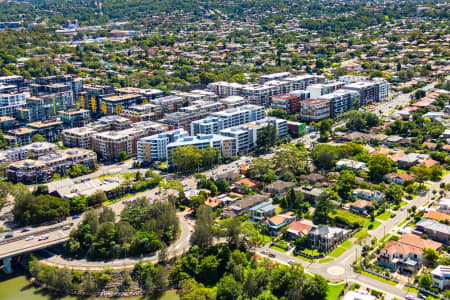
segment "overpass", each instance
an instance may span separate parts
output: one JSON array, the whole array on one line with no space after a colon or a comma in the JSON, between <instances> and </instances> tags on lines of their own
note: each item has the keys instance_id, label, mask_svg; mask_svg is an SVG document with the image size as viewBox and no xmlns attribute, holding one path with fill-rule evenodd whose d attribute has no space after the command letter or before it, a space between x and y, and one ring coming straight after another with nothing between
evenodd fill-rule
<instances>
[{"instance_id":1,"label":"overpass","mask_svg":"<svg viewBox=\"0 0 450 300\"><path fill-rule=\"evenodd\" d=\"M11 261L13 257L50 247L64 242L68 240L70 235L71 230L63 230L63 227L74 225L70 222L65 222L54 225L48 226L44 228L41 227L29 229L31 230L23 233L22 230L13 231L14 237L0 241L0 258L3 262L4 270L7 274L12 272ZM42 236L47 236L48 238L39 240Z\"/></svg>"}]
</instances>

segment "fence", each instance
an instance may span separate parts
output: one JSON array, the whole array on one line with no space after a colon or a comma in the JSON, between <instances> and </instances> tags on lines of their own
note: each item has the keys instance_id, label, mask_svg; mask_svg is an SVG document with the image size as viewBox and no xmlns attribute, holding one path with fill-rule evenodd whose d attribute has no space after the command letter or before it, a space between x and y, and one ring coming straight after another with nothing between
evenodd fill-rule
<instances>
[{"instance_id":1,"label":"fence","mask_svg":"<svg viewBox=\"0 0 450 300\"><path fill-rule=\"evenodd\" d=\"M405 286L416 289L420 291L433 296L434 297L438 298L438 299L442 297L440 295L426 289L420 288L422 287L415 286L411 284L405 284Z\"/></svg>"}]
</instances>

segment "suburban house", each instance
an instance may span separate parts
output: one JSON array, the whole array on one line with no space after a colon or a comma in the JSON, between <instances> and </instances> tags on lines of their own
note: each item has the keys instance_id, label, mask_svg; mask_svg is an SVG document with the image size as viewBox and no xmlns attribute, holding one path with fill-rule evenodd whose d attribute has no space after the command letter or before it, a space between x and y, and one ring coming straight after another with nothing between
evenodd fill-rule
<instances>
[{"instance_id":1,"label":"suburban house","mask_svg":"<svg viewBox=\"0 0 450 300\"><path fill-rule=\"evenodd\" d=\"M242 175L238 172L233 171L229 171L222 174L216 175L216 180L221 179L225 180L229 182L233 182L237 180L242 178Z\"/></svg>"},{"instance_id":2,"label":"suburban house","mask_svg":"<svg viewBox=\"0 0 450 300\"><path fill-rule=\"evenodd\" d=\"M321 225L318 227L313 228L309 233L308 240L311 248L318 249L325 251L333 247L346 238L351 231L344 229L336 227L330 227L326 225Z\"/></svg>"},{"instance_id":3,"label":"suburban house","mask_svg":"<svg viewBox=\"0 0 450 300\"><path fill-rule=\"evenodd\" d=\"M242 215L246 213L254 206L259 204L263 202L267 202L269 201L269 197L262 195L256 194L244 198L244 199L236 201L231 205L227 207L223 214L224 217L231 217L239 215Z\"/></svg>"},{"instance_id":4,"label":"suburban house","mask_svg":"<svg viewBox=\"0 0 450 300\"><path fill-rule=\"evenodd\" d=\"M319 188L316 188L312 186L306 186L304 187L295 188L295 191L300 191L304 194L305 200L312 202L313 202L317 201L318 197L325 191Z\"/></svg>"},{"instance_id":5,"label":"suburban house","mask_svg":"<svg viewBox=\"0 0 450 300\"><path fill-rule=\"evenodd\" d=\"M336 168L340 170L345 169L355 171L366 171L368 172L367 166L365 163L348 159L340 159L336 164Z\"/></svg>"},{"instance_id":6,"label":"suburban house","mask_svg":"<svg viewBox=\"0 0 450 300\"><path fill-rule=\"evenodd\" d=\"M295 187L296 185L295 183L283 181L282 180L278 180L266 186L263 188L264 192L269 193L273 196L275 196L282 197L286 195L287 191Z\"/></svg>"},{"instance_id":7,"label":"suburban house","mask_svg":"<svg viewBox=\"0 0 450 300\"><path fill-rule=\"evenodd\" d=\"M436 210L443 213L450 214L450 198L443 198L438 202Z\"/></svg>"},{"instance_id":8,"label":"suburban house","mask_svg":"<svg viewBox=\"0 0 450 300\"><path fill-rule=\"evenodd\" d=\"M360 189L356 189L352 191L352 195L356 197L364 200L371 201L376 200L374 201L380 202L384 199L385 195L381 192L377 190Z\"/></svg>"},{"instance_id":9,"label":"suburban house","mask_svg":"<svg viewBox=\"0 0 450 300\"><path fill-rule=\"evenodd\" d=\"M235 191L238 193L242 193L243 189L244 186L248 187L250 190L254 190L258 188L259 187L259 183L258 181L247 178L243 178L243 179L236 181L234 185Z\"/></svg>"},{"instance_id":10,"label":"suburban house","mask_svg":"<svg viewBox=\"0 0 450 300\"><path fill-rule=\"evenodd\" d=\"M211 207L214 210L223 206L223 202L219 199L216 197L208 197L204 204L207 206Z\"/></svg>"},{"instance_id":11,"label":"suburban house","mask_svg":"<svg viewBox=\"0 0 450 300\"><path fill-rule=\"evenodd\" d=\"M362 214L369 214L370 212L373 208L373 206L371 202L366 200L358 200L351 204L350 205L350 211Z\"/></svg>"},{"instance_id":12,"label":"suburban house","mask_svg":"<svg viewBox=\"0 0 450 300\"><path fill-rule=\"evenodd\" d=\"M262 202L257 205L250 208L250 219L257 221L261 221L266 219L267 217L271 217L275 212L275 208L271 203L267 202Z\"/></svg>"},{"instance_id":13,"label":"suburban house","mask_svg":"<svg viewBox=\"0 0 450 300\"><path fill-rule=\"evenodd\" d=\"M411 275L415 273L422 266L424 258L423 257L423 250L419 248L392 240L388 242L386 247L382 249L380 254L377 259L378 265L388 268L393 272L400 270L401 273L405 273Z\"/></svg>"},{"instance_id":14,"label":"suburban house","mask_svg":"<svg viewBox=\"0 0 450 300\"><path fill-rule=\"evenodd\" d=\"M277 215L270 218L266 221L266 224L271 231L271 232L275 234L279 232L280 229L289 224L293 221L295 220L295 215L279 214L281 215Z\"/></svg>"},{"instance_id":15,"label":"suburban house","mask_svg":"<svg viewBox=\"0 0 450 300\"><path fill-rule=\"evenodd\" d=\"M442 247L442 243L434 241L427 239L423 239L417 235L413 234L403 234L398 242L401 243L415 247L422 249L429 248L439 251Z\"/></svg>"},{"instance_id":16,"label":"suburban house","mask_svg":"<svg viewBox=\"0 0 450 300\"><path fill-rule=\"evenodd\" d=\"M432 219L438 221L446 221L450 220L450 215L446 213L441 212L432 210L429 210L424 216L424 218L427 218Z\"/></svg>"},{"instance_id":17,"label":"suburban house","mask_svg":"<svg viewBox=\"0 0 450 300\"><path fill-rule=\"evenodd\" d=\"M414 181L415 177L407 173L397 173L393 172L393 173L386 174L383 178L384 180L389 182L393 182L400 185L403 185L405 181Z\"/></svg>"},{"instance_id":18,"label":"suburban house","mask_svg":"<svg viewBox=\"0 0 450 300\"><path fill-rule=\"evenodd\" d=\"M287 230L287 233L295 240L305 235L308 235L311 230L314 226L313 222L310 220L304 219L300 219L302 220L293 221L289 226Z\"/></svg>"},{"instance_id":19,"label":"suburban house","mask_svg":"<svg viewBox=\"0 0 450 300\"><path fill-rule=\"evenodd\" d=\"M450 266L439 265L439 266L434 269L431 273L432 277L432 286L441 290L445 290L450 288Z\"/></svg>"},{"instance_id":20,"label":"suburban house","mask_svg":"<svg viewBox=\"0 0 450 300\"><path fill-rule=\"evenodd\" d=\"M311 185L315 185L320 184L326 182L326 177L322 175L315 173L310 173L312 174L304 175L300 175L300 182L307 181Z\"/></svg>"},{"instance_id":21,"label":"suburban house","mask_svg":"<svg viewBox=\"0 0 450 300\"><path fill-rule=\"evenodd\" d=\"M413 166L419 163L420 162L420 158L418 154L416 153L410 153L406 155L405 155L398 160L398 164L399 168L406 169L408 169Z\"/></svg>"},{"instance_id":22,"label":"suburban house","mask_svg":"<svg viewBox=\"0 0 450 300\"><path fill-rule=\"evenodd\" d=\"M429 238L448 244L450 240L450 226L439 222L435 220L427 218L423 218L423 219L416 223L414 231L420 234L427 234Z\"/></svg>"}]
</instances>

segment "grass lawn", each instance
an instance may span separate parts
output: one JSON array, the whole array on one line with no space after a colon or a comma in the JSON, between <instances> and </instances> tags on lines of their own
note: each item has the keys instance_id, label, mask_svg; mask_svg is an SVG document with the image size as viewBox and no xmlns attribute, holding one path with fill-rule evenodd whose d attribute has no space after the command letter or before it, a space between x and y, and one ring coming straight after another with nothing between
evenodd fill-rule
<instances>
[{"instance_id":1,"label":"grass lawn","mask_svg":"<svg viewBox=\"0 0 450 300\"><path fill-rule=\"evenodd\" d=\"M398 205L401 207L405 206L407 203L406 201L400 201L402 202Z\"/></svg>"},{"instance_id":2,"label":"grass lawn","mask_svg":"<svg viewBox=\"0 0 450 300\"><path fill-rule=\"evenodd\" d=\"M343 254L347 249L343 247L338 247L328 254L328 256L330 256L336 258Z\"/></svg>"},{"instance_id":3,"label":"grass lawn","mask_svg":"<svg viewBox=\"0 0 450 300\"><path fill-rule=\"evenodd\" d=\"M288 251L275 245L273 245L269 247L272 249L280 252L284 252L284 253Z\"/></svg>"},{"instance_id":4,"label":"grass lawn","mask_svg":"<svg viewBox=\"0 0 450 300\"><path fill-rule=\"evenodd\" d=\"M391 235L390 234L386 234L379 242L381 243L388 239Z\"/></svg>"},{"instance_id":5,"label":"grass lawn","mask_svg":"<svg viewBox=\"0 0 450 300\"><path fill-rule=\"evenodd\" d=\"M403 290L405 290L409 292L415 293L419 293L419 289L418 291L417 289L405 286L404 285Z\"/></svg>"},{"instance_id":6,"label":"grass lawn","mask_svg":"<svg viewBox=\"0 0 450 300\"><path fill-rule=\"evenodd\" d=\"M345 288L345 283L343 283L341 284L331 285L330 283L328 286L328 291L327 295L326 300L338 300L341 293Z\"/></svg>"},{"instance_id":7,"label":"grass lawn","mask_svg":"<svg viewBox=\"0 0 450 300\"><path fill-rule=\"evenodd\" d=\"M350 240L346 240L341 246L342 247L346 248L346 249L350 248L353 244Z\"/></svg>"},{"instance_id":8,"label":"grass lawn","mask_svg":"<svg viewBox=\"0 0 450 300\"><path fill-rule=\"evenodd\" d=\"M300 255L294 255L293 253L293 256L302 260L310 262L314 262L314 260L310 259ZM307 274L306 272L305 274Z\"/></svg>"},{"instance_id":9,"label":"grass lawn","mask_svg":"<svg viewBox=\"0 0 450 300\"><path fill-rule=\"evenodd\" d=\"M389 219L392 213L390 211L386 210L383 214L377 216L376 218L385 221Z\"/></svg>"},{"instance_id":10,"label":"grass lawn","mask_svg":"<svg viewBox=\"0 0 450 300\"><path fill-rule=\"evenodd\" d=\"M336 209L329 215L332 217L339 216L346 219L351 223L357 222L360 224L365 224L370 220L366 218L350 212L346 210L340 209Z\"/></svg>"},{"instance_id":11,"label":"grass lawn","mask_svg":"<svg viewBox=\"0 0 450 300\"><path fill-rule=\"evenodd\" d=\"M397 226L401 226L405 224L408 220L409 219L405 219Z\"/></svg>"},{"instance_id":12,"label":"grass lawn","mask_svg":"<svg viewBox=\"0 0 450 300\"><path fill-rule=\"evenodd\" d=\"M352 237L357 238L359 238L360 237L366 233L367 233L367 231L363 229L359 231Z\"/></svg>"},{"instance_id":13,"label":"grass lawn","mask_svg":"<svg viewBox=\"0 0 450 300\"><path fill-rule=\"evenodd\" d=\"M302 252L304 252L304 253L312 256L316 255L319 255L320 253L318 249L303 249Z\"/></svg>"},{"instance_id":14,"label":"grass lawn","mask_svg":"<svg viewBox=\"0 0 450 300\"><path fill-rule=\"evenodd\" d=\"M361 274L375 279L386 283L394 286L398 284L397 283L391 280L385 279L385 278L374 275L374 274L363 271L362 270Z\"/></svg>"},{"instance_id":15,"label":"grass lawn","mask_svg":"<svg viewBox=\"0 0 450 300\"><path fill-rule=\"evenodd\" d=\"M319 263L326 263L334 260L332 259L334 258L323 258L325 259L321 259L320 258Z\"/></svg>"},{"instance_id":16,"label":"grass lawn","mask_svg":"<svg viewBox=\"0 0 450 300\"><path fill-rule=\"evenodd\" d=\"M376 220L374 222L370 222L370 220L368 220L368 222L363 226L368 229L369 229L370 225L372 225L372 228L369 230L373 230L376 229L380 224L381 226L381 222Z\"/></svg>"}]
</instances>

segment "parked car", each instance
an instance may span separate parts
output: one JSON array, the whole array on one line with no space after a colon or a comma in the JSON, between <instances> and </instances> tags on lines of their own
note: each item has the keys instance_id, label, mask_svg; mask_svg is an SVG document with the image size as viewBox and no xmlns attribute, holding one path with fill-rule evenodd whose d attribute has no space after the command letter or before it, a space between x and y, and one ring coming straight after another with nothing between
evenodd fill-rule
<instances>
[{"instance_id":1,"label":"parked car","mask_svg":"<svg viewBox=\"0 0 450 300\"><path fill-rule=\"evenodd\" d=\"M393 218L396 217L396 214L394 213L389 217Z\"/></svg>"},{"instance_id":2,"label":"parked car","mask_svg":"<svg viewBox=\"0 0 450 300\"><path fill-rule=\"evenodd\" d=\"M12 238L14 235L11 233L7 233L4 237L5 239Z\"/></svg>"},{"instance_id":3,"label":"parked car","mask_svg":"<svg viewBox=\"0 0 450 300\"><path fill-rule=\"evenodd\" d=\"M293 260L288 260L288 264L293 264L296 262Z\"/></svg>"},{"instance_id":4,"label":"parked car","mask_svg":"<svg viewBox=\"0 0 450 300\"><path fill-rule=\"evenodd\" d=\"M276 256L276 254L274 253L269 253L269 256L273 258L277 257Z\"/></svg>"},{"instance_id":5,"label":"parked car","mask_svg":"<svg viewBox=\"0 0 450 300\"><path fill-rule=\"evenodd\" d=\"M25 241L30 241L34 239L34 237L32 234L31 236L27 236L25 239Z\"/></svg>"},{"instance_id":6,"label":"parked car","mask_svg":"<svg viewBox=\"0 0 450 300\"><path fill-rule=\"evenodd\" d=\"M424 295L425 294L420 293L417 295L419 299L425 299L428 297Z\"/></svg>"},{"instance_id":7,"label":"parked car","mask_svg":"<svg viewBox=\"0 0 450 300\"><path fill-rule=\"evenodd\" d=\"M75 215L71 218L74 219L79 219L80 217L80 215Z\"/></svg>"},{"instance_id":8,"label":"parked car","mask_svg":"<svg viewBox=\"0 0 450 300\"><path fill-rule=\"evenodd\" d=\"M42 235L44 236L40 236L38 240L40 241L45 240L46 240L50 237L47 235Z\"/></svg>"},{"instance_id":9,"label":"parked car","mask_svg":"<svg viewBox=\"0 0 450 300\"><path fill-rule=\"evenodd\" d=\"M65 226L63 226L62 230L68 230L72 227L71 226L67 225Z\"/></svg>"},{"instance_id":10,"label":"parked car","mask_svg":"<svg viewBox=\"0 0 450 300\"><path fill-rule=\"evenodd\" d=\"M20 231L23 233L23 232L27 232L31 230L28 228L24 228Z\"/></svg>"},{"instance_id":11,"label":"parked car","mask_svg":"<svg viewBox=\"0 0 450 300\"><path fill-rule=\"evenodd\" d=\"M406 294L405 299L410 300L415 300L415 296L411 295L407 295Z\"/></svg>"}]
</instances>

